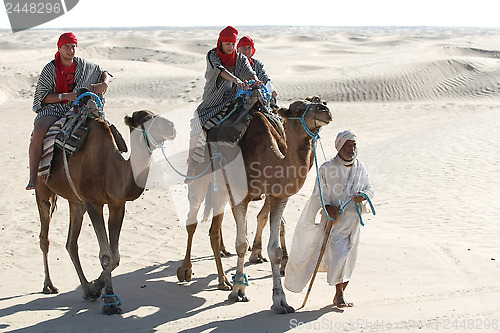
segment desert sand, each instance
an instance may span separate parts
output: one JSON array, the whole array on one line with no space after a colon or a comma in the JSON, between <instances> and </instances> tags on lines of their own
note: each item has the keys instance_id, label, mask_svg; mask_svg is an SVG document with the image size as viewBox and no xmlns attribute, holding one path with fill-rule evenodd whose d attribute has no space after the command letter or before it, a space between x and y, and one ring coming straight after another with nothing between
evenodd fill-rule
<instances>
[{"instance_id":1,"label":"desert sand","mask_svg":"<svg viewBox=\"0 0 500 333\"><path fill-rule=\"evenodd\" d=\"M335 156L334 141L337 132L350 128L358 134L359 159L367 166L376 192L374 202L377 215L365 216L357 265L347 291L347 298L355 307L341 310L332 307L334 287L327 285L325 273L318 274L306 307L293 314L277 315L270 312L272 283L269 263L245 267L251 284L247 289L250 303L227 303L227 292L217 290L217 277L208 235L209 223L199 224L193 247L193 281L179 284L175 273L184 256L187 236L185 226L186 186L171 171L160 154L155 154L149 187L137 201L128 203L120 242L121 264L113 273L115 292L122 298L123 315L101 315L102 300L90 303L82 299L78 279L65 247L68 224L68 207L61 197L51 225L49 258L52 279L60 294L42 295L43 277L42 254L38 245L39 222L34 193L24 189L28 179L28 144L35 114L31 110L33 92L40 70L54 55L60 30L0 31L0 137L2 166L0 204L0 332L57 332L322 332L345 331L361 332L384 331L500 331L500 234L498 190L500 171L500 30L445 28L370 28L238 27L241 36L249 35L256 41L256 57L264 62L283 106L309 95L319 95L327 102L335 120L320 132L326 157ZM128 142L128 131L122 118L136 110L149 109L174 121L180 135L166 146L169 154L186 149L190 117L200 101L203 89L206 51L214 47L220 28L161 28L74 30L79 40L77 55L100 64L113 75L106 98L105 117L117 126ZM100 274L97 240L87 215L79 242L81 263L89 280ZM290 199L284 214L287 224L287 243L290 247L295 226L314 184L316 172L312 169L302 190ZM227 249L234 253L235 225L229 210L222 225ZM249 210L248 238L251 243L256 226L254 221L262 202L253 202ZM298 309L306 292L296 294L286 291L288 302ZM235 270L236 256L222 259L229 279ZM184 167L182 158L177 158L177 166Z\"/></svg>"}]
</instances>

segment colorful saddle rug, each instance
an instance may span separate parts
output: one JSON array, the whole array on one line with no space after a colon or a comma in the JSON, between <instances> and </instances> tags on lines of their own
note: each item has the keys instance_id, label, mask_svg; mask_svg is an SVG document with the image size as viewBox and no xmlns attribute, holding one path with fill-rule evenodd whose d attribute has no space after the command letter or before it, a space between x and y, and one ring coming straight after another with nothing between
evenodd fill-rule
<instances>
[{"instance_id":1,"label":"colorful saddle rug","mask_svg":"<svg viewBox=\"0 0 500 333\"><path fill-rule=\"evenodd\" d=\"M46 180L50 174L51 165L53 157L54 149L57 147L70 156L74 155L84 144L88 135L88 127L87 122L88 118L99 118L105 122L109 127L116 145L120 152L127 152L127 147L123 138L114 125L109 123L103 119L103 114L98 114L93 111L96 109L95 103L87 102L90 107L86 107L82 112L74 113L73 109L68 112L65 117L58 120L50 127L44 139L43 146L42 155L37 174Z\"/></svg>"},{"instance_id":2,"label":"colorful saddle rug","mask_svg":"<svg viewBox=\"0 0 500 333\"><path fill-rule=\"evenodd\" d=\"M55 147L58 147L65 151L65 153L71 156L75 154L83 145L88 134L88 126L86 126L86 116L79 114L62 118L55 122L49 129L44 139L43 145L42 156L39 166L38 175L47 179L50 173L51 164Z\"/></svg>"}]
</instances>

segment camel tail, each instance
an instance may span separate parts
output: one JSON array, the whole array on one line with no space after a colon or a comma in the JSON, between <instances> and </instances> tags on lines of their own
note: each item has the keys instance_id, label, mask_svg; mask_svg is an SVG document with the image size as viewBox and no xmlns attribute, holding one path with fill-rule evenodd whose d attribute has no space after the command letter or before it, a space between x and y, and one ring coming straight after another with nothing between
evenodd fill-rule
<instances>
[{"instance_id":1,"label":"camel tail","mask_svg":"<svg viewBox=\"0 0 500 333\"><path fill-rule=\"evenodd\" d=\"M51 218L53 214L56 210L57 208L57 195L53 195L53 196L49 198L50 205L50 209L49 213Z\"/></svg>"},{"instance_id":2,"label":"camel tail","mask_svg":"<svg viewBox=\"0 0 500 333\"><path fill-rule=\"evenodd\" d=\"M205 222L209 220L211 216L213 209L213 186L211 185L210 184L204 201L204 210L201 222Z\"/></svg>"}]
</instances>

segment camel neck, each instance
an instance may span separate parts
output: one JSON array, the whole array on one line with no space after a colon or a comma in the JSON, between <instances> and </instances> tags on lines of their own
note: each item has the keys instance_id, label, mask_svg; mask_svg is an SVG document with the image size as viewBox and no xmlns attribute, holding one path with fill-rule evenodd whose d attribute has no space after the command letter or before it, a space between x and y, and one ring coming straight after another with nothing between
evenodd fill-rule
<instances>
[{"instance_id":1,"label":"camel neck","mask_svg":"<svg viewBox=\"0 0 500 333\"><path fill-rule=\"evenodd\" d=\"M149 170L151 163L151 158L152 154L147 147L141 131L137 130L132 130L130 134L130 138L131 151L129 160L130 164L131 181L129 183L132 192L142 192L146 186L147 179L149 174Z\"/></svg>"}]
</instances>

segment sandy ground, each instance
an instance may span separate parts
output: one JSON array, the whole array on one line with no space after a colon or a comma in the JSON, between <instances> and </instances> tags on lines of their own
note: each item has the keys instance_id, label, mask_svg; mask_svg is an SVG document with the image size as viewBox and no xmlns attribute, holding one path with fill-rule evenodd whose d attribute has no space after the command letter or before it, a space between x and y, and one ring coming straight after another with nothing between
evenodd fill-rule
<instances>
[{"instance_id":1,"label":"sandy ground","mask_svg":"<svg viewBox=\"0 0 500 333\"><path fill-rule=\"evenodd\" d=\"M128 205L120 241L121 264L114 272L114 290L122 299L123 315L105 316L101 314L102 301L90 303L82 299L78 279L65 247L68 224L68 208L61 198L50 229L50 263L52 280L61 292L56 295L42 295L43 267L38 241L39 223L34 194L24 190L28 175L27 150L34 114L31 110L32 96L39 72L55 53L59 30L33 30L15 33L0 30L0 113L4 120L0 125L0 158L2 162L0 204L0 331L65 332L127 331L136 332L316 332L350 331L357 332L388 331L500 331L500 244L500 201L496 195L500 173L500 30L391 28L383 29L354 29L293 27L239 28L241 36L250 34L256 43L256 57L264 62L283 106L309 95L322 95L333 113L334 122L320 132L326 156L335 155L333 142L337 133L349 127L358 134L359 157L367 166L376 191L375 204L377 215L365 218L358 262L346 296L356 306L341 311L331 306L334 288L327 285L325 275L319 273L306 307L289 316L270 313L272 284L270 264L248 265L250 303L228 303L227 292L217 290L217 276L208 237L209 222L199 225L193 246L193 281L179 284L175 273L184 256L186 238L185 226L186 187L170 173L160 154L155 155L150 189ZM106 117L129 139L123 116L139 109L149 109L174 121L180 134L169 147L187 147L188 122L202 95L206 52L214 46L220 28L92 30L75 31L79 39L78 55L102 65L113 74L105 106ZM79 241L81 262L89 279L100 274L97 240L87 216ZM299 215L312 190L316 171L311 170L304 188L289 200L285 213L289 246ZM234 252L235 225L229 212L224 221L224 238L230 251ZM262 203L253 202L249 210L249 241L253 239L256 215ZM289 304L299 308L306 294L286 293ZM235 270L236 256L222 259L228 278Z\"/></svg>"}]
</instances>

